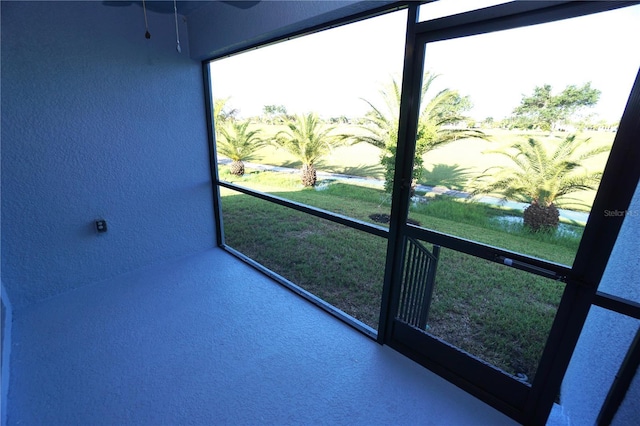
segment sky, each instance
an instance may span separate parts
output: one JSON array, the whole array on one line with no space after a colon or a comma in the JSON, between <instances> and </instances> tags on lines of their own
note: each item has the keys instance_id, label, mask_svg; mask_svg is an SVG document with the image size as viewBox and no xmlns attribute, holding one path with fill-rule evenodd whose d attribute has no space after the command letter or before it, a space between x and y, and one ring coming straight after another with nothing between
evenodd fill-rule
<instances>
[{"instance_id":1,"label":"sky","mask_svg":"<svg viewBox=\"0 0 640 426\"><path fill-rule=\"evenodd\" d=\"M498 119L508 116L524 96L531 94L535 86L550 84L556 94L571 83L580 86L587 82L602 92L598 105L589 111L608 121L614 121L620 118L632 84L640 66L640 55L629 54L632 46L640 44L640 5L563 21L426 44L425 68L439 75L435 89L450 88L470 97L474 108L467 114L480 121L488 116ZM401 77L403 63L406 11L399 11L368 20L261 48L213 62L211 68L214 99L230 97L229 104L240 111L240 117L260 115L264 105L284 105L289 113L317 112L325 118L343 115L353 117L364 115L369 108L364 98L379 106L378 90L393 76Z\"/></svg>"}]
</instances>

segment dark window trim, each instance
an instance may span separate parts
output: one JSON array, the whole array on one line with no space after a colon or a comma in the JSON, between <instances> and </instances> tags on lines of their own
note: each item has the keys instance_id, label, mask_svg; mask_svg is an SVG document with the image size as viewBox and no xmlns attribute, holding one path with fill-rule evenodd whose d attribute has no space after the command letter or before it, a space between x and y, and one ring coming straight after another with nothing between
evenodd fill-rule
<instances>
[{"instance_id":1,"label":"dark window trim","mask_svg":"<svg viewBox=\"0 0 640 426\"><path fill-rule=\"evenodd\" d=\"M467 352L431 335L423 338L422 332L398 319L393 319L393 325L395 333L393 338L389 345L459 387L517 421L526 424L527 418L518 407L525 403L531 391L531 385L515 380L507 373ZM506 390L506 398L496 396L499 390ZM410 340L417 342L417 346L412 346L405 343ZM426 359L422 353L429 353L430 357Z\"/></svg>"},{"instance_id":2,"label":"dark window trim","mask_svg":"<svg viewBox=\"0 0 640 426\"><path fill-rule=\"evenodd\" d=\"M637 319L640 319L640 303L627 299L603 292L597 291L594 297L593 305L624 315Z\"/></svg>"},{"instance_id":3,"label":"dark window trim","mask_svg":"<svg viewBox=\"0 0 640 426\"><path fill-rule=\"evenodd\" d=\"M410 189L411 175L405 176L405 169L412 168L413 154L409 160L401 155L407 152L407 136L413 138L417 130L417 119L412 128L409 119L412 101L404 95L411 92L410 87L416 83L414 74L416 41L415 32L418 16L418 4L413 4L408 8L401 90L401 101L398 122L398 132L393 186L391 197L391 213L389 227L389 239L387 249L379 322L378 343L383 344L390 344L393 336L393 326L395 314L399 305L400 292L394 288L394 283L401 283L403 258L406 246L403 238L399 238L399 234L402 224L407 222L409 201L408 193ZM415 144L410 144L410 148L414 149ZM402 166L403 162L412 164Z\"/></svg>"},{"instance_id":4,"label":"dark window trim","mask_svg":"<svg viewBox=\"0 0 640 426\"><path fill-rule=\"evenodd\" d=\"M221 248L264 274L293 292L357 330L373 340L377 340L377 331L368 325L355 318L310 292L301 287L249 257L229 246L225 244Z\"/></svg>"},{"instance_id":5,"label":"dark window trim","mask_svg":"<svg viewBox=\"0 0 640 426\"><path fill-rule=\"evenodd\" d=\"M628 350L605 400L596 421L596 425L610 425L614 418L620 406L624 401L631 383L636 375L640 365L640 328L639 328Z\"/></svg>"},{"instance_id":6,"label":"dark window trim","mask_svg":"<svg viewBox=\"0 0 640 426\"><path fill-rule=\"evenodd\" d=\"M424 240L437 245L503 265L511 263L510 267L555 280L565 282L567 278L571 273L571 268L567 266L531 256L501 248L428 229L422 228L412 225L407 225L406 235L414 238ZM512 259L512 263L507 261Z\"/></svg>"},{"instance_id":7,"label":"dark window trim","mask_svg":"<svg viewBox=\"0 0 640 426\"><path fill-rule=\"evenodd\" d=\"M582 16L623 7L638 3L634 1L515 1L513 2L444 17L429 21L419 23L417 27L417 33L427 35L427 40L431 42L466 36L475 35L512 28L528 26Z\"/></svg>"},{"instance_id":8,"label":"dark window trim","mask_svg":"<svg viewBox=\"0 0 640 426\"><path fill-rule=\"evenodd\" d=\"M640 132L640 70L639 70L634 82L613 143L583 236L581 240L573 267L580 280L588 283L594 287L598 286L603 275L623 222L624 217L606 217L605 210L628 210L636 189L640 181L640 144L636 143Z\"/></svg>"},{"instance_id":9,"label":"dark window trim","mask_svg":"<svg viewBox=\"0 0 640 426\"><path fill-rule=\"evenodd\" d=\"M409 205L409 195L412 179L412 173L415 149L415 136L417 132L418 122L417 114L413 113L414 105L414 94L413 87L422 87L422 63L424 55L424 49L417 49L416 29L418 14L418 5L414 4L409 7L401 92L401 96L394 176L392 195L389 242L387 256L381 315L379 324L379 343L392 343L395 315L400 301L400 292L396 284L402 281L402 268L405 249L404 239L399 236L408 217Z\"/></svg>"},{"instance_id":10,"label":"dark window trim","mask_svg":"<svg viewBox=\"0 0 640 426\"><path fill-rule=\"evenodd\" d=\"M517 418L526 419L526 423L543 424L547 419L578 339L601 277L620 229L621 221L610 220L604 224L602 217L592 214L588 223L570 275L567 279L564 294L541 359L530 397ZM487 9L475 11L440 19L456 25L446 32L442 30L430 31L430 21L414 26L426 32L413 34L414 63L403 81L403 99L407 99L408 104L405 108L401 107L394 194L407 190L412 168L413 147L404 140L413 138L417 121L418 100L413 94L419 92L424 51L423 47L427 42L531 25L538 22L547 22L594 13L637 3L633 2L562 2L554 6L538 7L536 11L519 14L513 10L532 2L519 2L490 8L492 13L499 11L508 12L511 16L493 20L488 24L470 22L467 27L457 26L456 20L487 14ZM640 176L633 163L637 164L640 153L640 147L633 145L633 135L638 135L640 124L632 121L640 112L640 87L637 79L631 92L605 171L592 212L602 211L602 204L614 204L608 208L625 210L632 198ZM408 209L403 199L397 205L395 196L393 205L399 206L392 210L391 234L403 229ZM402 260L402 248L397 246L394 259L399 266ZM386 342L392 342L392 326L387 325ZM398 288L391 297L391 305L397 307ZM419 362L430 363L426 356L422 355ZM399 282L397 266L393 282ZM411 226L406 226L406 234L411 233ZM493 403L483 395L478 395L487 402ZM395 312L393 307L388 311Z\"/></svg>"},{"instance_id":11,"label":"dark window trim","mask_svg":"<svg viewBox=\"0 0 640 426\"><path fill-rule=\"evenodd\" d=\"M211 82L210 63L216 60L227 58L242 53L308 35L331 29L405 9L412 2L404 0L386 5L281 36L241 46L211 57L202 61L204 83L210 158L214 210L217 235L217 245L255 268L296 293L370 337L378 340L378 331L361 322L317 297L232 248L225 244L222 208L219 186L224 187L311 215L383 238L389 238L389 229L328 211L243 187L219 179L217 154L215 136L215 124L213 118L213 100Z\"/></svg>"},{"instance_id":12,"label":"dark window trim","mask_svg":"<svg viewBox=\"0 0 640 426\"><path fill-rule=\"evenodd\" d=\"M215 229L216 233L216 245L221 246L224 242L224 230L219 185L218 165L215 135L214 118L214 100L212 92L210 68L208 62L202 62L202 69L205 100L206 126L207 126L208 140L210 173L212 184L212 197Z\"/></svg>"},{"instance_id":13,"label":"dark window trim","mask_svg":"<svg viewBox=\"0 0 640 426\"><path fill-rule=\"evenodd\" d=\"M539 369L549 369L544 385L536 386L540 391L533 399L532 405L526 408L527 421L533 423L545 423L555 398L552 389L558 389L580 334L589 307L593 304L618 312L630 312L636 319L638 314L637 304L595 291L621 226L621 221L610 220L599 232L597 226L592 226L593 234L583 236L581 246L587 254L581 259L582 264L576 259L573 270L578 266L585 273L570 277L562 300L566 308L558 311ZM357 229L389 238L388 261L403 254L391 247L391 242L397 240L393 224L404 225L402 217L392 217L390 229L380 233L376 226L344 217L334 220L340 215L285 200L275 201L277 197L259 193L222 182L218 178L209 67L210 62L257 48L403 9L413 2L402 1L283 36L243 46L227 51L202 62L206 101L207 123L208 127L213 199L218 245L280 282L288 281L224 244L219 186L227 187ZM449 20L449 24L457 20L460 26L466 20L480 18L485 14L492 13L532 2L516 2L415 24L419 30L411 34L407 27L407 39L408 43L420 30L430 33L431 41L493 31L509 22L528 20L526 26L538 23L564 19L637 4L639 1L621 2L538 2L534 9L511 11L511 15L492 20L485 25L480 24L470 33L460 32L459 27L447 32L437 29ZM626 119L621 122L616 139L627 140L613 145L624 145L627 154L616 152L616 161L607 163L607 169L618 170L627 178L616 192L616 200L631 199L636 187L639 173L631 167L634 159L639 159L640 148L629 146L629 139L640 132L640 122L632 123L634 113L640 112L640 73L632 90L625 114ZM316 304L371 337L375 338L375 331L360 329L349 315L336 315L334 307L319 299ZM401 177L403 168L396 167L396 181L392 203L397 203L403 191L408 190ZM391 296L383 291L383 306L379 328L378 343L390 343L384 338L383 325L392 322L385 313L384 302ZM503 403L488 395L483 398L516 419L514 413L504 407ZM405 66L405 78L409 77L409 85L422 78ZM406 135L411 129L411 123L400 121L400 133ZM603 240L602 233L609 234L604 239L606 243L593 247L593 240ZM559 350L553 360L548 354L550 346ZM411 109L411 101L406 99L400 109ZM405 51L414 53L415 44L407 43ZM287 287L311 301L316 296L306 297L300 292L284 283ZM441 368L434 364L429 367L436 372ZM560 330L555 324L564 322L564 326ZM600 260L594 264L588 261L595 258ZM389 279L385 271L385 288ZM537 22L535 16L546 17ZM416 360L421 357L415 355L409 355ZM562 270L563 265L554 265ZM619 205L623 211L627 206ZM597 198L592 212L596 209ZM404 166L408 171L411 165ZM614 156L613 149L609 158ZM598 191L602 191L604 182ZM540 9L547 9L541 14Z\"/></svg>"},{"instance_id":14,"label":"dark window trim","mask_svg":"<svg viewBox=\"0 0 640 426\"><path fill-rule=\"evenodd\" d=\"M571 275L546 348L540 366L549 372L538 396L539 404L551 406L553 390L559 389L586 320L590 307L597 302L613 302L615 297L605 297L602 292L599 297L596 293L622 225L622 218L608 218L597 213L608 209L612 210L617 207L622 210L626 210L630 204L640 180L640 171L637 167L640 156L640 147L635 141L640 132L640 123L636 119L640 114L640 70L633 84L603 175L574 263ZM618 304L608 303L607 308L614 307L624 309L630 308L630 303L618 299ZM558 348L557 352L553 355L553 348Z\"/></svg>"},{"instance_id":15,"label":"dark window trim","mask_svg":"<svg viewBox=\"0 0 640 426\"><path fill-rule=\"evenodd\" d=\"M301 212L352 228L361 231L387 239L389 232L386 228L377 225L358 220L353 218L329 211L276 196L233 184L225 181L218 181L218 185L230 189L276 204Z\"/></svg>"},{"instance_id":16,"label":"dark window trim","mask_svg":"<svg viewBox=\"0 0 640 426\"><path fill-rule=\"evenodd\" d=\"M395 2L341 18L295 31L258 41L241 45L214 55L204 60L203 63L207 64L214 61L234 56L243 53L287 41L328 30L383 15L404 9L406 9L411 1L405 0Z\"/></svg>"}]
</instances>

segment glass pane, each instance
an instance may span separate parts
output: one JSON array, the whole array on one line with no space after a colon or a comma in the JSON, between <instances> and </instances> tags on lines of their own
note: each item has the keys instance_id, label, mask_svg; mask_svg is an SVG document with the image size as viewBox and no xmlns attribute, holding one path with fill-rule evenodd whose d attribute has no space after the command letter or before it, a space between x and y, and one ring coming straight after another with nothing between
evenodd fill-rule
<instances>
[{"instance_id":1,"label":"glass pane","mask_svg":"<svg viewBox=\"0 0 640 426\"><path fill-rule=\"evenodd\" d=\"M433 2L427 3L420 6L418 11L419 15L418 20L420 22L432 20L448 16L481 9L500 4L509 3L513 0L438 0Z\"/></svg>"},{"instance_id":2,"label":"glass pane","mask_svg":"<svg viewBox=\"0 0 640 426\"><path fill-rule=\"evenodd\" d=\"M432 289L425 291L415 289L416 285L428 285L427 273L420 273L419 250L413 250L409 247L405 266L400 307L398 318L477 357L526 382L532 382L564 288L564 284L441 247L439 251ZM433 246L425 242L417 242L422 247L434 254ZM420 324L418 318L420 314L427 319Z\"/></svg>"},{"instance_id":3,"label":"glass pane","mask_svg":"<svg viewBox=\"0 0 640 426\"><path fill-rule=\"evenodd\" d=\"M640 6L636 6L557 22L426 44L425 50L425 72L415 171L416 187L409 218L421 226L567 265L573 262L628 95L640 65L640 56L628 54L624 49L628 40L640 39Z\"/></svg>"},{"instance_id":4,"label":"glass pane","mask_svg":"<svg viewBox=\"0 0 640 426\"><path fill-rule=\"evenodd\" d=\"M228 189L221 188L221 195L226 244L299 286L317 296L376 330L380 309L387 239L368 234Z\"/></svg>"},{"instance_id":5,"label":"glass pane","mask_svg":"<svg viewBox=\"0 0 640 426\"><path fill-rule=\"evenodd\" d=\"M381 158L388 150L395 149L399 105L388 105L384 102L396 94L392 91L386 97L379 93L393 81L400 85L407 14L405 10L287 41L210 63L213 96L216 107L217 152L220 164L220 176L223 180L372 223L387 224L390 212L390 196L384 189L384 169ZM371 115L375 107L387 122Z\"/></svg>"}]
</instances>

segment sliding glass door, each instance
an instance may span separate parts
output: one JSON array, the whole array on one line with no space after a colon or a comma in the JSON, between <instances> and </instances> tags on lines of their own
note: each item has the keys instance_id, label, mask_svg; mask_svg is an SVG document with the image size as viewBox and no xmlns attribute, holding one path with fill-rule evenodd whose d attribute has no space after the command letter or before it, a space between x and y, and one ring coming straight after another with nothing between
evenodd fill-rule
<instances>
[{"instance_id":1,"label":"sliding glass door","mask_svg":"<svg viewBox=\"0 0 640 426\"><path fill-rule=\"evenodd\" d=\"M419 23L411 24L403 96L399 142L395 189L398 194L392 215L393 252L388 255L394 266L390 274L390 312L385 341L489 401L522 422L541 422L550 409L562 374L557 367L566 361L576 331L568 324L583 321L589 306L584 296L594 292L607 259L595 257L589 244L610 245L610 238L602 238L602 229L617 233L617 227L598 206L620 204L622 197L611 190L617 176L608 159L632 141L621 127L634 125L629 111L622 117L640 65L640 56L608 56L605 62L595 53L625 42L637 29L633 25L639 7L608 10L605 4L581 6L566 4L547 5L517 2L435 19L422 12Z\"/></svg>"}]
</instances>

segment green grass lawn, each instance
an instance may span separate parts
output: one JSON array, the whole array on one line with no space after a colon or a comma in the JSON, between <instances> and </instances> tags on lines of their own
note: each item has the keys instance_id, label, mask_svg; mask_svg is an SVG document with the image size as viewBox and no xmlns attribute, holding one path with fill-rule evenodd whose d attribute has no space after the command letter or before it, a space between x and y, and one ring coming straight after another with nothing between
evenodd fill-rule
<instances>
[{"instance_id":1,"label":"green grass lawn","mask_svg":"<svg viewBox=\"0 0 640 426\"><path fill-rule=\"evenodd\" d=\"M378 328L387 239L364 233L230 190L222 188L222 204L226 243L288 279L372 327ZM532 379L563 289L562 284L443 248L439 264L428 331L512 374L523 373ZM529 233L512 226L506 227L495 221L495 217L520 214L480 204L462 203L442 196L414 206L410 217L425 227L498 246L508 245L508 249L570 265L577 249L581 228L577 227L577 236L556 237ZM297 176L272 172L252 172L240 178L229 175L222 166L220 173L223 179L292 200L371 222L370 214L389 213L388 196L380 189L334 182L322 189L302 188Z\"/></svg>"},{"instance_id":2,"label":"green grass lawn","mask_svg":"<svg viewBox=\"0 0 640 426\"><path fill-rule=\"evenodd\" d=\"M497 219L506 216L522 216L522 212L502 209L498 206L492 206L439 196L435 196L424 203L419 203L411 207L409 218L426 228L541 258L570 266L573 262L583 227L578 225L563 225L564 229L571 230L578 238L564 235L556 236L529 233L518 223L502 223ZM243 186L371 223L386 226L373 220L370 215L390 214L390 196L381 189L339 182L331 182L325 186L323 181L319 181L319 188L302 188L298 174L287 174L267 171L263 172L254 171L247 173L242 177L231 175L225 166L220 169L221 179Z\"/></svg>"}]
</instances>

